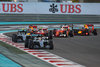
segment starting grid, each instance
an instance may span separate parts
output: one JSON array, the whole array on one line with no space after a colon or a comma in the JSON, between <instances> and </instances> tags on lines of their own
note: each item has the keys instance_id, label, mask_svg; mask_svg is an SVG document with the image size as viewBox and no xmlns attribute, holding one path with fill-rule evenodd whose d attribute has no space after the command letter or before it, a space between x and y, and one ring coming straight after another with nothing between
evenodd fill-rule
<instances>
[{"instance_id":1,"label":"starting grid","mask_svg":"<svg viewBox=\"0 0 100 67\"><path fill-rule=\"evenodd\" d=\"M5 42L7 44L17 48L31 55L40 59L53 65L57 67L86 67L84 66L74 62L67 59L65 59L61 57L51 53L44 50L36 50L32 49L24 48L24 44L15 43L10 40L10 37L9 37L5 35L2 34L4 33L0 33L0 41Z\"/></svg>"}]
</instances>

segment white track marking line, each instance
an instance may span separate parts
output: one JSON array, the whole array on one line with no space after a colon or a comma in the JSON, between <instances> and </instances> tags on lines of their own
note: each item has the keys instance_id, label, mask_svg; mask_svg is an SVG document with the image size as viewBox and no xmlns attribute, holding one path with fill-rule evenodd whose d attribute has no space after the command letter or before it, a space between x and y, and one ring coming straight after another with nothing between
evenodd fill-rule
<instances>
[{"instance_id":1,"label":"white track marking line","mask_svg":"<svg viewBox=\"0 0 100 67\"><path fill-rule=\"evenodd\" d=\"M0 40L8 44L21 50L28 53L29 54L38 58L51 64L58 67L86 67L84 66L79 64L72 61L68 60L56 55L51 53L44 50L36 50L25 48L24 49L24 44L13 43L11 40L7 40L10 38L2 34L0 34L0 38L1 38ZM5 38L5 39L1 39L3 38Z\"/></svg>"}]
</instances>

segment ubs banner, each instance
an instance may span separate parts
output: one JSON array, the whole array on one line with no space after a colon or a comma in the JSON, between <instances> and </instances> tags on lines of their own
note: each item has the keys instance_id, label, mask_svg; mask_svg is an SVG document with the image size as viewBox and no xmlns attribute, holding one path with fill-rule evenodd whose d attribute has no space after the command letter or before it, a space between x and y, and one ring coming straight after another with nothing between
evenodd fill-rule
<instances>
[{"instance_id":1,"label":"ubs banner","mask_svg":"<svg viewBox=\"0 0 100 67\"><path fill-rule=\"evenodd\" d=\"M92 15L100 15L100 8L99 10L100 3L39 3L35 2L31 3L25 2L27 3L17 2L19 3L11 2L0 2L0 13L6 14L4 13L11 14L83 14L87 15L85 14Z\"/></svg>"}]
</instances>

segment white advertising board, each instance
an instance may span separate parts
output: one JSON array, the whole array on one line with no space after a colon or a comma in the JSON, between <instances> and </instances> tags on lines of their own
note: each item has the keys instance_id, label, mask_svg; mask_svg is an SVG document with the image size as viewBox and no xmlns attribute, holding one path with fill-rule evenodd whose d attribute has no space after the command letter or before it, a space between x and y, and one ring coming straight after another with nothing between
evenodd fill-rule
<instances>
[{"instance_id":1,"label":"white advertising board","mask_svg":"<svg viewBox=\"0 0 100 67\"><path fill-rule=\"evenodd\" d=\"M42 3L38 2L40 3L36 2L16 2L18 3L14 2L0 2L0 13L7 14L74 14L81 15L79 14L90 15L100 15L100 3L65 3L67 2L61 3L46 3L48 2L44 3L40 2Z\"/></svg>"}]
</instances>

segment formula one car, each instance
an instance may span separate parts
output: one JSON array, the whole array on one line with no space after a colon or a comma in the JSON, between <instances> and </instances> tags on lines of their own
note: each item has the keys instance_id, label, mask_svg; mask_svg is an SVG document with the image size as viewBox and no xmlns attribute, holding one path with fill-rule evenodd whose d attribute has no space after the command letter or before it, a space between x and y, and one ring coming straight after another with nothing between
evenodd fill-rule
<instances>
[{"instance_id":1,"label":"formula one car","mask_svg":"<svg viewBox=\"0 0 100 67\"><path fill-rule=\"evenodd\" d=\"M36 33L38 30L37 26L33 25L29 25L29 27L27 31L29 33Z\"/></svg>"},{"instance_id":2,"label":"formula one car","mask_svg":"<svg viewBox=\"0 0 100 67\"><path fill-rule=\"evenodd\" d=\"M44 36L47 36L48 32L48 29L46 28L41 28L43 29L39 29L35 34L40 34Z\"/></svg>"},{"instance_id":3,"label":"formula one car","mask_svg":"<svg viewBox=\"0 0 100 67\"><path fill-rule=\"evenodd\" d=\"M87 36L88 36L92 33L94 34L92 35L97 35L97 32L95 28L94 30L94 25L89 25L91 24L87 25L88 24L84 25L85 26L81 28L83 29L73 29L74 31L74 35L79 35L84 36L82 35Z\"/></svg>"},{"instance_id":4,"label":"formula one car","mask_svg":"<svg viewBox=\"0 0 100 67\"><path fill-rule=\"evenodd\" d=\"M38 31L37 26L33 26L31 25L30 24L29 29L26 29L18 30L18 33L17 34L13 34L12 37L12 41L15 42L20 42L18 41L23 42L26 40L26 36L30 35L31 34L40 34L44 36L49 36L47 37L52 38L52 34L53 33L49 31L45 28L39 29ZM49 35L50 33L51 35Z\"/></svg>"},{"instance_id":5,"label":"formula one car","mask_svg":"<svg viewBox=\"0 0 100 67\"><path fill-rule=\"evenodd\" d=\"M98 30L94 29L94 25L92 24L87 24L83 26L88 26L89 32L93 34L93 35L97 35L97 31Z\"/></svg>"},{"instance_id":6,"label":"formula one car","mask_svg":"<svg viewBox=\"0 0 100 67\"><path fill-rule=\"evenodd\" d=\"M53 30L53 34L54 36L59 37L63 36L64 37L69 37L67 36L73 37L74 35L73 29L72 31L70 28L70 26L62 26L60 30L59 29L55 29Z\"/></svg>"},{"instance_id":7,"label":"formula one car","mask_svg":"<svg viewBox=\"0 0 100 67\"><path fill-rule=\"evenodd\" d=\"M83 36L88 35L86 36L90 35L90 33L88 29L74 29L74 35L80 35L82 36L85 35Z\"/></svg>"},{"instance_id":8,"label":"formula one car","mask_svg":"<svg viewBox=\"0 0 100 67\"><path fill-rule=\"evenodd\" d=\"M29 31L30 32L34 34L42 34L43 36L47 36L48 32L48 29L46 28L41 28L37 29L37 26L32 26L32 25L28 27L30 28Z\"/></svg>"},{"instance_id":9,"label":"formula one car","mask_svg":"<svg viewBox=\"0 0 100 67\"><path fill-rule=\"evenodd\" d=\"M18 33L17 34L13 34L12 37L12 41L15 42L20 42L18 41L24 42L26 38L26 36L25 36L27 32L25 29L21 29L23 30L18 30Z\"/></svg>"},{"instance_id":10,"label":"formula one car","mask_svg":"<svg viewBox=\"0 0 100 67\"><path fill-rule=\"evenodd\" d=\"M42 49L40 48L49 49L53 49L53 43L52 38L52 34L51 33L53 32L50 32L49 36L44 36L41 34L32 34L26 37L25 44L25 48L34 49Z\"/></svg>"},{"instance_id":11,"label":"formula one car","mask_svg":"<svg viewBox=\"0 0 100 67\"><path fill-rule=\"evenodd\" d=\"M18 33L17 34L13 34L12 37L12 41L15 42L24 42L26 39L27 33L33 33L37 32L37 26L35 26L29 25L29 28L27 29L21 28L23 29L18 30Z\"/></svg>"}]
</instances>

